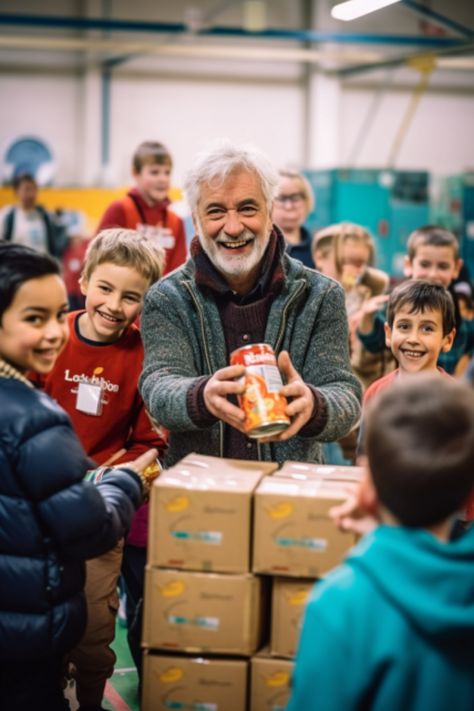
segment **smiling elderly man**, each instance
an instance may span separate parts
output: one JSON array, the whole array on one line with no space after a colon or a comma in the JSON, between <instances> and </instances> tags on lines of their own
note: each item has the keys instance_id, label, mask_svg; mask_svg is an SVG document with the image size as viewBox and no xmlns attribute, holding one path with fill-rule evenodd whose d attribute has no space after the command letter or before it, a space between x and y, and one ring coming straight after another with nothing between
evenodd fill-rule
<instances>
[{"instance_id":1,"label":"smiling elderly man","mask_svg":"<svg viewBox=\"0 0 474 711\"><path fill-rule=\"evenodd\" d=\"M337 283L286 255L283 233L272 224L271 209L278 177L267 159L255 149L220 141L198 156L185 181L185 190L197 235L191 243L191 254L187 263L156 284L147 293L141 324L145 350L144 366L140 382L141 393L152 417L169 431L169 447L164 465L170 466L192 451L215 456L279 461L292 460L320 462L322 458L321 442L338 440L356 424L359 418L361 389L349 366L347 322L343 291ZM245 436L243 411L236 404L235 395L242 392L242 365L228 366L231 351L254 342L272 345L285 383L282 392L288 399L287 413L292 422L286 431L258 441Z\"/></svg>"}]
</instances>

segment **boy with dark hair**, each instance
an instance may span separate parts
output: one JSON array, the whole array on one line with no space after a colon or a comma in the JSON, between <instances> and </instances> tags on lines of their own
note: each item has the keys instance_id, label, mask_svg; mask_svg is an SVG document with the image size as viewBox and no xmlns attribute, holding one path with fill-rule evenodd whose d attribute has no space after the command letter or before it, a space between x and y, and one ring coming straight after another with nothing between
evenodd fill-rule
<instances>
[{"instance_id":1,"label":"boy with dark hair","mask_svg":"<svg viewBox=\"0 0 474 711\"><path fill-rule=\"evenodd\" d=\"M22 245L0 242L0 490L0 708L4 711L61 711L69 707L62 694L62 658L81 638L87 620L83 590L85 581L85 559L99 555L111 548L129 527L134 511L141 501L141 470L152 462L158 452L153 450L114 473L110 473L96 486L83 480L90 463L73 431L68 415L43 392L35 390L25 374L30 371L45 375L54 367L55 361L68 336L66 291L57 262L49 256Z\"/></svg>"},{"instance_id":2,"label":"boy with dark hair","mask_svg":"<svg viewBox=\"0 0 474 711\"><path fill-rule=\"evenodd\" d=\"M124 198L114 202L107 208L98 225L97 233L106 228L122 227L135 230L154 239L165 249L166 255L164 274L172 271L184 263L186 256L186 242L184 224L180 217L170 209L170 200L168 196L172 166L172 159L170 153L162 143L151 141L145 141L138 146L132 158L132 171L136 186L130 190Z\"/></svg>"},{"instance_id":3,"label":"boy with dark hair","mask_svg":"<svg viewBox=\"0 0 474 711\"><path fill-rule=\"evenodd\" d=\"M401 376L431 370L446 375L446 372L437 365L441 353L450 352L455 336L455 318L454 305L451 295L442 285L422 280L407 280L394 289L389 298L385 331L386 344L390 349L399 366L396 370L377 380L367 390L364 397L364 405L378 392L391 384Z\"/></svg>"},{"instance_id":4,"label":"boy with dark hair","mask_svg":"<svg viewBox=\"0 0 474 711\"><path fill-rule=\"evenodd\" d=\"M71 336L46 380L45 389L69 413L75 429L88 455L101 465L114 464L134 458L154 446L162 456L166 442L152 427L137 387L143 359L143 348L140 333L134 322L141 313L145 293L161 276L163 265L163 250L150 238L135 231L118 228L103 231L89 243L80 283L85 299L85 310L68 314ZM137 667L140 673L141 652L140 648L141 624L140 610L146 554L148 519L148 504L143 504L134 518L124 548L122 541L104 556L88 562L86 592L89 612L88 625L83 639L71 655L71 660L76 667L76 689L81 708L92 711L100 708L107 678L113 673L115 655L110 646L115 634L115 619L118 608L117 583L121 568L127 595L127 614L129 625L129 644Z\"/></svg>"},{"instance_id":5,"label":"boy with dark hair","mask_svg":"<svg viewBox=\"0 0 474 711\"><path fill-rule=\"evenodd\" d=\"M456 336L451 349L440 354L439 365L449 373L454 374L458 363L464 354L474 353L474 322L465 321L460 316L453 284L458 275L463 262L459 257L459 245L456 236L448 230L435 225L427 225L416 230L409 236L407 244L407 254L404 260L404 272L407 277L414 279L425 279L431 282L440 284L450 291L454 301L456 321ZM387 300L387 296L380 296L365 303L363 309L363 316L360 322L357 334L365 348L372 353L380 353L385 347L385 339L384 330L385 314L377 309Z\"/></svg>"},{"instance_id":6,"label":"boy with dark hair","mask_svg":"<svg viewBox=\"0 0 474 711\"><path fill-rule=\"evenodd\" d=\"M471 711L474 694L474 528L456 540L449 539L453 518L474 488L474 394L453 379L427 374L402 380L376 398L367 412L366 437L368 468L358 497L365 510L377 516L381 523L354 548L344 563L315 586L307 606L293 680L293 692L287 711L339 711L343 709L429 711Z\"/></svg>"}]
</instances>

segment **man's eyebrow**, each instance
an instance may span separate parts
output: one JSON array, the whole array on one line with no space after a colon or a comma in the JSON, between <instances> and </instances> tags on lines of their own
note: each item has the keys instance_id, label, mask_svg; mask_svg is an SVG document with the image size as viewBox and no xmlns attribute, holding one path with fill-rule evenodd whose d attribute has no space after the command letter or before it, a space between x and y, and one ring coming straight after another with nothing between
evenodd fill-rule
<instances>
[{"instance_id":1,"label":"man's eyebrow","mask_svg":"<svg viewBox=\"0 0 474 711\"><path fill-rule=\"evenodd\" d=\"M238 208L244 205L250 204L258 206L259 202L255 197L248 197L244 198L238 202L236 206ZM205 205L205 209L208 209L216 207L227 209L224 203L217 201L213 201Z\"/></svg>"},{"instance_id":2,"label":"man's eyebrow","mask_svg":"<svg viewBox=\"0 0 474 711\"><path fill-rule=\"evenodd\" d=\"M225 204L216 201L215 202L211 202L205 205L205 208L206 210L217 207L222 208L226 207L223 205Z\"/></svg>"},{"instance_id":3,"label":"man's eyebrow","mask_svg":"<svg viewBox=\"0 0 474 711\"><path fill-rule=\"evenodd\" d=\"M257 206L260 204L259 201L252 197L248 197L240 201L237 205L237 207L241 207L245 205L252 205Z\"/></svg>"}]
</instances>

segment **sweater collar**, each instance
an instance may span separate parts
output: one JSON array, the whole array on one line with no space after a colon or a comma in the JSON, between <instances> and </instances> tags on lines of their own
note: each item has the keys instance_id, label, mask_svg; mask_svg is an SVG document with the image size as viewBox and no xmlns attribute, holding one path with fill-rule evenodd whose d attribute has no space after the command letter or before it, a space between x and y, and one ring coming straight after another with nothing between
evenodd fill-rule
<instances>
[{"instance_id":1,"label":"sweater collar","mask_svg":"<svg viewBox=\"0 0 474 711\"><path fill-rule=\"evenodd\" d=\"M285 249L285 241L280 229L274 226L266 249L262 259L260 275L256 283L250 292L241 297L235 295L222 274L215 267L204 250L197 236L193 238L190 247L190 254L195 266L195 280L198 287L202 290L206 288L225 297L236 299L241 303L249 303L269 293L276 294L280 292L286 281L282 260Z\"/></svg>"}]
</instances>

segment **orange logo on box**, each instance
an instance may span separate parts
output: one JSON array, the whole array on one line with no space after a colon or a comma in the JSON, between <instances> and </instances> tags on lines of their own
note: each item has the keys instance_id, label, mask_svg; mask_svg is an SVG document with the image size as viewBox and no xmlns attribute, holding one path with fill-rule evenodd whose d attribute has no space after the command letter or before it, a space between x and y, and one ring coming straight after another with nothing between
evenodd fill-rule
<instances>
[{"instance_id":1,"label":"orange logo on box","mask_svg":"<svg viewBox=\"0 0 474 711\"><path fill-rule=\"evenodd\" d=\"M167 583L163 586L159 588L160 594L164 597L176 597L182 594L185 589L185 585L182 581L178 580L172 580Z\"/></svg>"},{"instance_id":2,"label":"orange logo on box","mask_svg":"<svg viewBox=\"0 0 474 711\"><path fill-rule=\"evenodd\" d=\"M279 502L268 509L269 516L273 519L280 519L288 517L292 515L294 508L292 503L288 502Z\"/></svg>"},{"instance_id":3,"label":"orange logo on box","mask_svg":"<svg viewBox=\"0 0 474 711\"><path fill-rule=\"evenodd\" d=\"M164 504L165 510L171 513L177 513L183 511L188 508L190 502L188 497L184 495L180 495L174 497Z\"/></svg>"},{"instance_id":4,"label":"orange logo on box","mask_svg":"<svg viewBox=\"0 0 474 711\"><path fill-rule=\"evenodd\" d=\"M265 678L265 684L270 687L274 687L289 686L290 676L289 672L283 671L277 671L270 675Z\"/></svg>"},{"instance_id":5,"label":"orange logo on box","mask_svg":"<svg viewBox=\"0 0 474 711\"><path fill-rule=\"evenodd\" d=\"M307 597L309 593L307 590L299 590L299 591L289 596L289 604L295 606L301 606L305 604Z\"/></svg>"},{"instance_id":6,"label":"orange logo on box","mask_svg":"<svg viewBox=\"0 0 474 711\"><path fill-rule=\"evenodd\" d=\"M177 667L169 667L162 672L159 676L159 681L163 683L174 683L180 680L183 676L183 670Z\"/></svg>"}]
</instances>

